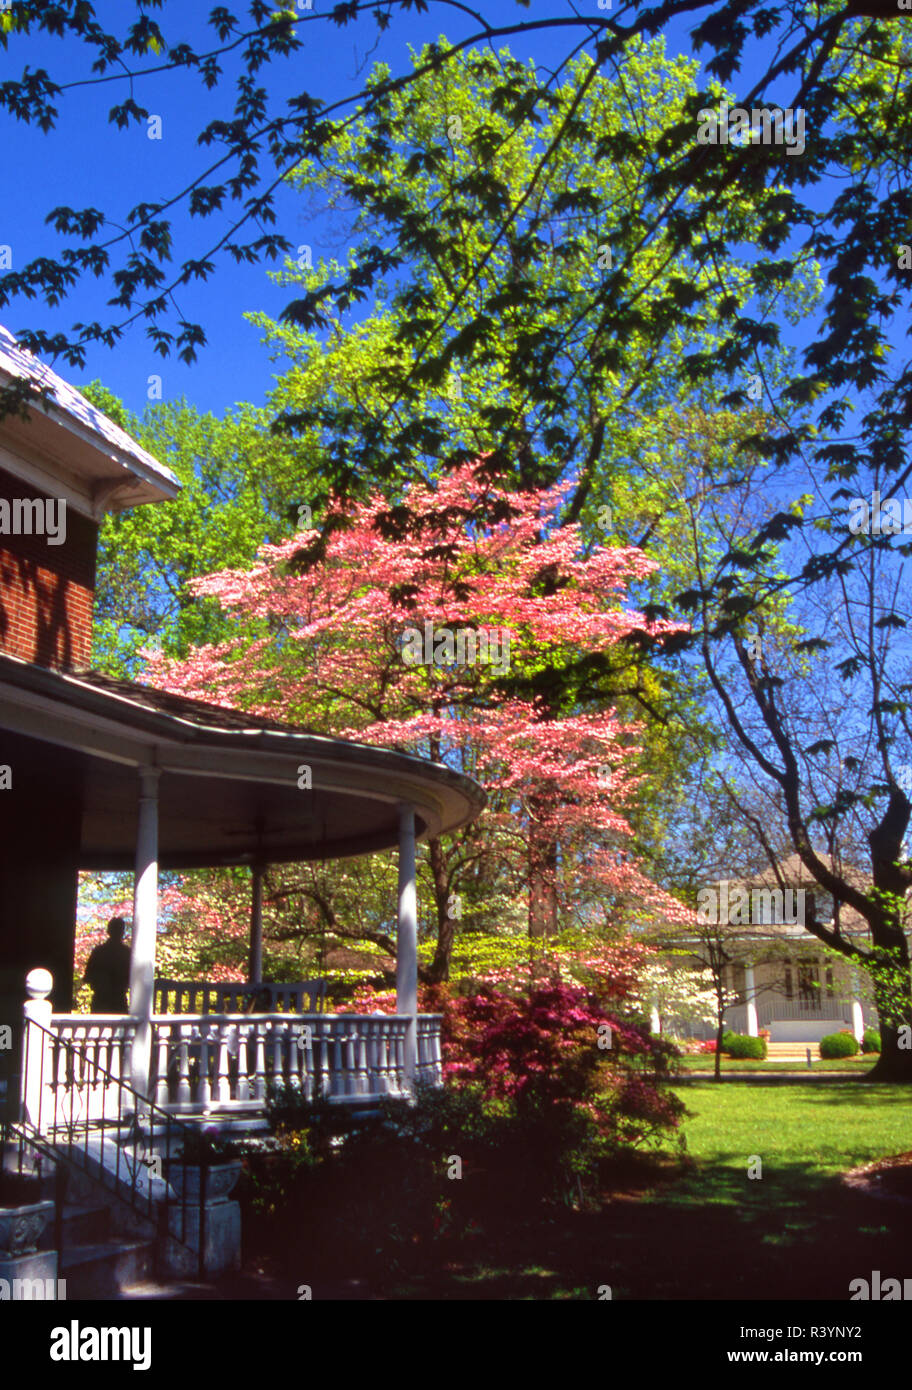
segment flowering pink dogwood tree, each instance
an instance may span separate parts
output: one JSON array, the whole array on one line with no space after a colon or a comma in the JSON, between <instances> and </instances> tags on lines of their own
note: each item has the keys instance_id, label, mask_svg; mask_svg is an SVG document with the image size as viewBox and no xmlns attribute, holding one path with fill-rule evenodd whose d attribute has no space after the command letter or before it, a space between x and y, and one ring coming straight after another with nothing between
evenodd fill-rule
<instances>
[{"instance_id":1,"label":"flowering pink dogwood tree","mask_svg":"<svg viewBox=\"0 0 912 1390\"><path fill-rule=\"evenodd\" d=\"M488 792L489 804L479 823L446 842L429 842L437 921L437 949L427 979L446 979L462 902L473 903L473 886L498 882L524 898L530 937L551 938L561 926L600 930L619 923L623 910L682 916L682 907L647 880L630 850L631 831L625 812L638 788L638 726L626 723L575 673L633 635L657 641L675 629L624 606L628 587L651 572L652 564L640 551L605 545L586 552L577 526L560 524L566 486L517 495L491 484L475 463L431 483L412 484L399 506L382 497L330 508L321 532L310 526L285 543L264 546L253 569L226 571L195 581L195 594L213 598L237 619L237 636L218 646L199 647L181 662L150 653L149 672L155 684L170 690L301 723L313 729L429 756L478 777Z\"/></svg>"}]
</instances>

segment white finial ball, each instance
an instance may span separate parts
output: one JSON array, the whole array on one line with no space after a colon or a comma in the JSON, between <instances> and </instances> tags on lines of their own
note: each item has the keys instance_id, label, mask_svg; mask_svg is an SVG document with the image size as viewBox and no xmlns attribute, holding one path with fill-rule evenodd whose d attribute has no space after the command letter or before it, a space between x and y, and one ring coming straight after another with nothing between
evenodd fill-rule
<instances>
[{"instance_id":1,"label":"white finial ball","mask_svg":"<svg viewBox=\"0 0 912 1390\"><path fill-rule=\"evenodd\" d=\"M49 970L42 968L35 968L28 972L26 979L26 986L29 997L33 999L43 999L50 993L53 987L53 976Z\"/></svg>"}]
</instances>

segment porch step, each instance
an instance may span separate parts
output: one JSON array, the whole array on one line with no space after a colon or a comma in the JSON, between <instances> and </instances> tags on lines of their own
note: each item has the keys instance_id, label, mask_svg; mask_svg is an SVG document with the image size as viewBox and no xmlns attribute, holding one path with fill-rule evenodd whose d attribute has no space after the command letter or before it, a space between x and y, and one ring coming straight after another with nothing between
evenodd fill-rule
<instances>
[{"instance_id":1,"label":"porch step","mask_svg":"<svg viewBox=\"0 0 912 1390\"><path fill-rule=\"evenodd\" d=\"M111 1236L111 1211L107 1205L100 1203L85 1204L65 1203L63 1209L63 1227L62 1240L64 1252L67 1248L108 1241Z\"/></svg>"},{"instance_id":2,"label":"porch step","mask_svg":"<svg viewBox=\"0 0 912 1390\"><path fill-rule=\"evenodd\" d=\"M153 1274L155 1249L154 1242L113 1237L107 1240L64 1247L60 1258L60 1276L66 1280L67 1299L108 1299L118 1297L126 1288L148 1282Z\"/></svg>"},{"instance_id":3,"label":"porch step","mask_svg":"<svg viewBox=\"0 0 912 1390\"><path fill-rule=\"evenodd\" d=\"M810 1049L812 1061L820 1060L819 1044L815 1041L811 1042L784 1041L786 1042L767 1042L768 1060L773 1061L800 1061L806 1065L807 1050Z\"/></svg>"}]
</instances>

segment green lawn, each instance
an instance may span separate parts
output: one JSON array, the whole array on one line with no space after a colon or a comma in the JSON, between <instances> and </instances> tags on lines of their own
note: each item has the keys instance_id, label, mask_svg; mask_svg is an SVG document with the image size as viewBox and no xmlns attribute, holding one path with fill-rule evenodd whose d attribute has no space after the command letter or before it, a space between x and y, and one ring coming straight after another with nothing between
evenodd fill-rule
<instances>
[{"instance_id":1,"label":"green lawn","mask_svg":"<svg viewBox=\"0 0 912 1390\"><path fill-rule=\"evenodd\" d=\"M644 1181L619 1179L598 1209L529 1221L522 1231L490 1250L482 1238L475 1258L457 1258L428 1285L402 1285L402 1297L576 1300L597 1298L600 1286L611 1286L613 1300L726 1299L848 1300L850 1281L876 1269L899 1278L909 1274L907 1211L844 1189L840 1174L867 1161L912 1150L912 1089L834 1079L786 1086L762 1077L753 1082L733 1078L724 1084L694 1079L678 1088L691 1114L685 1122L688 1160L683 1168L669 1163L663 1173ZM762 1176L749 1178L747 1165L759 1156Z\"/></svg>"},{"instance_id":2,"label":"green lawn","mask_svg":"<svg viewBox=\"0 0 912 1390\"><path fill-rule=\"evenodd\" d=\"M768 1075L750 1079L735 1075L721 1082L683 1078L674 1086L689 1111L683 1123L686 1152L624 1163L607 1174L599 1199L580 1209L552 1205L529 1209L521 1221L496 1219L464 1237L423 1244L379 1272L372 1264L330 1277L313 1274L314 1298L417 1300L595 1300L608 1285L612 1300L832 1300L847 1314L851 1281L879 1269L884 1277L909 1277L908 1209L846 1188L841 1179L846 1171L876 1159L912 1152L912 1088L822 1076L816 1081L784 1083ZM293 1270L280 1276L292 1290L300 1280L300 1248L295 1244Z\"/></svg>"},{"instance_id":3,"label":"green lawn","mask_svg":"<svg viewBox=\"0 0 912 1390\"><path fill-rule=\"evenodd\" d=\"M761 1189L760 1181L744 1181L748 1155L760 1154L764 1165L764 1181L785 1192L819 1185L824 1178L880 1157L912 1150L912 1093L908 1087L835 1081L781 1086L770 1084L720 1084L700 1079L682 1086L679 1091L691 1115L685 1123L688 1155L698 1164L695 1173L680 1185L678 1195L685 1200L724 1201L736 1193L738 1201L757 1199Z\"/></svg>"},{"instance_id":4,"label":"green lawn","mask_svg":"<svg viewBox=\"0 0 912 1390\"><path fill-rule=\"evenodd\" d=\"M750 1071L768 1072L799 1071L839 1071L863 1074L869 1070L877 1060L875 1055L859 1055L855 1057L827 1060L813 1058L812 1068L808 1069L805 1062L798 1060L788 1062L722 1058L722 1074ZM714 1068L714 1055L685 1055L677 1060L685 1071L711 1072Z\"/></svg>"}]
</instances>

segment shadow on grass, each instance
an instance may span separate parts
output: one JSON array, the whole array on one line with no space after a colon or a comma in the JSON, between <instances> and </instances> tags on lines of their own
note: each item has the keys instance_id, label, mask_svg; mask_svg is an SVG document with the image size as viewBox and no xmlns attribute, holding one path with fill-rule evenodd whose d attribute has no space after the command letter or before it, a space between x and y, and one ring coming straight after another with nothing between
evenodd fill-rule
<instances>
[{"instance_id":1,"label":"shadow on grass","mask_svg":"<svg viewBox=\"0 0 912 1390\"><path fill-rule=\"evenodd\" d=\"M339 1269L320 1271L320 1251L299 1247L295 1270L306 1269L314 1289L329 1284L334 1298L394 1300L597 1300L610 1294L611 1300L848 1300L850 1281L875 1271L901 1278L911 1274L905 1209L846 1190L837 1178L822 1177L809 1162L778 1165L760 1180L747 1179L740 1154L724 1154L711 1163L673 1162L644 1164L638 1175L631 1166L618 1174L597 1210L579 1211L553 1206L530 1210L522 1224L489 1225L467 1240L422 1242L386 1270L359 1268L356 1254L343 1282Z\"/></svg>"},{"instance_id":2,"label":"shadow on grass","mask_svg":"<svg viewBox=\"0 0 912 1390\"><path fill-rule=\"evenodd\" d=\"M612 1299L650 1299L848 1300L850 1281L877 1269L901 1278L910 1272L907 1235L892 1206L847 1192L835 1178L822 1180L807 1165L792 1164L776 1183L749 1182L721 1163L701 1170L700 1192L716 1191L716 1200L696 1203L666 1192L649 1200L608 1200L599 1212L567 1212L555 1220L530 1220L522 1231L499 1235L488 1258L451 1258L444 1266L417 1279L401 1281L396 1296L497 1299L598 1299L610 1287Z\"/></svg>"}]
</instances>

